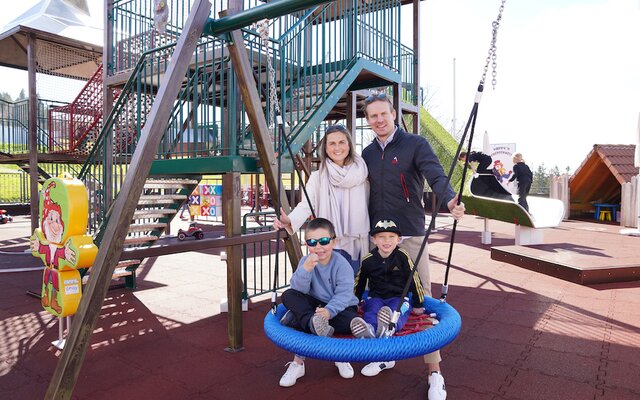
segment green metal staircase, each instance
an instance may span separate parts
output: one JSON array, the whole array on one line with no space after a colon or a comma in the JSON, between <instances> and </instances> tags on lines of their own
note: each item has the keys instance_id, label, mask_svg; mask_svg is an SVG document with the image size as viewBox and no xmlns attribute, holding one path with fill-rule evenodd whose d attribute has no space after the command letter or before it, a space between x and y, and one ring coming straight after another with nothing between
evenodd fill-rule
<instances>
[{"instance_id":1,"label":"green metal staircase","mask_svg":"<svg viewBox=\"0 0 640 400\"><path fill-rule=\"evenodd\" d=\"M254 29L243 29L242 33L262 100L260 105L267 116L273 112L272 84L276 92L294 156L308 140L316 141L319 136L319 128L329 115L336 115L336 105L344 102L348 91L402 84L401 74L412 77L409 71L414 62L411 51L399 43L399 24L378 23L399 16L400 1L374 0L367 6L351 0L341 0L271 21L269 38L263 37ZM259 172L255 144L247 118L247 105L240 100L234 73L227 50L228 38L223 36L202 36L187 72L150 172L153 179L169 179L164 183L149 181L135 215L140 222L133 223L126 246L148 246L155 242L202 175L234 171L252 173ZM128 72L128 78L113 106L80 173L90 193L91 209L97 211L89 220L98 244L109 216L108 210L123 184L131 158L153 102L175 43L169 43L142 53L136 64ZM176 176L192 176L179 188L158 187L175 181ZM128 287L135 287L135 264L123 267L131 274L127 282ZM382 48L370 52L372 42ZM277 138L276 129L273 125L272 136Z\"/></svg>"}]
</instances>

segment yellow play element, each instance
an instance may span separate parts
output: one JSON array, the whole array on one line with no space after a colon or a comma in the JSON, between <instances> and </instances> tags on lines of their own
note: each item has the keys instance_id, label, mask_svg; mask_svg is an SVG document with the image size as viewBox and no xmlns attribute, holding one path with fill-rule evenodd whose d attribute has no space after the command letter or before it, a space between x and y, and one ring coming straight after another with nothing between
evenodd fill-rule
<instances>
[{"instance_id":1,"label":"yellow play element","mask_svg":"<svg viewBox=\"0 0 640 400\"><path fill-rule=\"evenodd\" d=\"M76 312L82 294L81 279L77 268L89 268L94 262L98 249L93 242L92 237L86 234L88 218L88 196L82 181L66 176L45 180L40 197L40 227L36 229L31 237L31 249L32 255L41 259L46 267L43 275L42 294L42 304L45 310L59 317L71 315Z\"/></svg>"},{"instance_id":2,"label":"yellow play element","mask_svg":"<svg viewBox=\"0 0 640 400\"><path fill-rule=\"evenodd\" d=\"M611 221L611 212L607 210L605 211L600 211L600 213L599 220L603 221L608 220L606 221Z\"/></svg>"}]
</instances>

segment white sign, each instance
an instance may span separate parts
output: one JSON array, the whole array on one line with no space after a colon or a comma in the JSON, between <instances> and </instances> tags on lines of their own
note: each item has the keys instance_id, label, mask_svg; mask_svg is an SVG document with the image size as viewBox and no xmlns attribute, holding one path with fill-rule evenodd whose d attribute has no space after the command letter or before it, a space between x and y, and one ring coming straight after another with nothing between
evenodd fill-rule
<instances>
[{"instance_id":1,"label":"white sign","mask_svg":"<svg viewBox=\"0 0 640 400\"><path fill-rule=\"evenodd\" d=\"M501 183L503 187L512 193L517 193L516 186L515 184L508 185L509 180L513 174L513 155L516 151L516 143L502 143L500 144L490 144L489 149L489 154L492 159L492 166L491 164L492 171L497 180Z\"/></svg>"}]
</instances>

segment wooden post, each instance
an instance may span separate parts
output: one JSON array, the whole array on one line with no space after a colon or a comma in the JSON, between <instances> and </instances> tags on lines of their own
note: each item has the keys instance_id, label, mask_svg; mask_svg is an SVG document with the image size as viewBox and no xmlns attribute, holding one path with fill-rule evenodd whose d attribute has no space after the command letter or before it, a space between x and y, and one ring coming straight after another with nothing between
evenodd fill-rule
<instances>
[{"instance_id":1,"label":"wooden post","mask_svg":"<svg viewBox=\"0 0 640 400\"><path fill-rule=\"evenodd\" d=\"M242 253L242 246L238 245L226 246L227 258L227 290L228 312L228 344L227 351L235 352L243 350L242 297L243 288L241 267ZM236 172L231 172L223 174L223 218L225 222L224 229L225 237L229 238L241 235L240 202L240 173Z\"/></svg>"},{"instance_id":2,"label":"wooden post","mask_svg":"<svg viewBox=\"0 0 640 400\"><path fill-rule=\"evenodd\" d=\"M63 351L47 390L45 399L70 399L84 359L89 339L100 313L115 268L123 248L123 243L158 147L166 128L176 98L200 36L207 21L211 6L209 0L195 0L188 19L180 36L146 123L142 130L139 142L136 148L125 180L112 210L101 245L95 260L87 288L81 300Z\"/></svg>"},{"instance_id":3,"label":"wooden post","mask_svg":"<svg viewBox=\"0 0 640 400\"><path fill-rule=\"evenodd\" d=\"M346 94L346 128L350 131L352 135L353 143L356 143L355 138L356 140L357 116L357 96L355 92L349 91Z\"/></svg>"},{"instance_id":4,"label":"wooden post","mask_svg":"<svg viewBox=\"0 0 640 400\"><path fill-rule=\"evenodd\" d=\"M413 34L414 68L413 72L414 86L414 95L413 97L414 103L417 107L417 113L413 118L412 128L414 133L420 134L420 111L421 105L419 102L420 80L420 5L420 0L413 0Z\"/></svg>"},{"instance_id":5,"label":"wooden post","mask_svg":"<svg viewBox=\"0 0 640 400\"><path fill-rule=\"evenodd\" d=\"M401 97L401 83L395 82L392 87L393 89L393 105L396 111L396 124L401 127L402 125L402 109L401 104L402 106Z\"/></svg>"},{"instance_id":6,"label":"wooden post","mask_svg":"<svg viewBox=\"0 0 640 400\"><path fill-rule=\"evenodd\" d=\"M39 173L38 169L37 124L37 100L36 77L36 70L37 66L36 59L36 37L34 33L29 33L28 38L28 88L29 98L28 123L29 145L29 161L30 191L30 207L31 233L38 227L39 219L39 192L38 187Z\"/></svg>"},{"instance_id":7,"label":"wooden post","mask_svg":"<svg viewBox=\"0 0 640 400\"><path fill-rule=\"evenodd\" d=\"M228 45L230 55L238 81L238 86L240 90L254 135L258 152L265 175L267 185L272 193L276 194L284 211L287 215L290 211L289 203L284 191L277 192L279 176L275 172L276 160L272 146L268 128L251 66L244 43L241 31L237 30L230 33L231 41ZM297 235L293 234L285 243L291 264L295 269L302 255L300 244ZM275 196L272 196L274 204L277 204Z\"/></svg>"},{"instance_id":8,"label":"wooden post","mask_svg":"<svg viewBox=\"0 0 640 400\"><path fill-rule=\"evenodd\" d=\"M103 70L102 74L103 78L103 82L108 78L110 71L109 65L112 60L113 50L113 28L110 19L112 17L113 1L104 1L104 8L103 20L104 28L104 34L103 39L105 44L103 48ZM103 178L102 187L103 195L103 203L101 206L105 207L104 214L105 216L113 198L113 151L105 151L105 162L102 170ZM103 83L103 122L112 111L114 98L110 87ZM108 134L105 139L105 149L113 149L113 134Z\"/></svg>"}]
</instances>

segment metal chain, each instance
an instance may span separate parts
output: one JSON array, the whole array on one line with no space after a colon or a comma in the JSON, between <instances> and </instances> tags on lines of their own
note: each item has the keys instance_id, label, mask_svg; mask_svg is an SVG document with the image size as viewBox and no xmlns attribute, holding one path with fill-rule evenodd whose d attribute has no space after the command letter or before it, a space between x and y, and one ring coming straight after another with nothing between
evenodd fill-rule
<instances>
[{"instance_id":1,"label":"metal chain","mask_svg":"<svg viewBox=\"0 0 640 400\"><path fill-rule=\"evenodd\" d=\"M486 61L483 72L482 78L480 83L484 85L487 73L489 68L489 64L491 63L492 69L492 85L494 90L497 83L497 36L506 0L503 0L499 9L499 13L496 19L492 24L492 38Z\"/></svg>"},{"instance_id":2,"label":"metal chain","mask_svg":"<svg viewBox=\"0 0 640 400\"><path fill-rule=\"evenodd\" d=\"M280 115L280 107L277 92L275 78L275 70L272 64L272 57L269 49L270 45L269 38L269 27L270 19L267 18L258 22L258 32L260 35L261 40L266 53L269 84L269 107L268 111L269 117L269 128L273 129L275 122L275 115Z\"/></svg>"}]
</instances>

